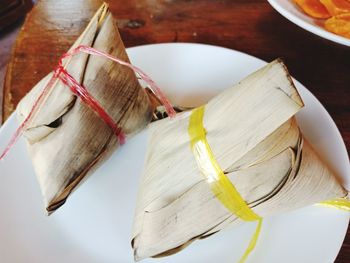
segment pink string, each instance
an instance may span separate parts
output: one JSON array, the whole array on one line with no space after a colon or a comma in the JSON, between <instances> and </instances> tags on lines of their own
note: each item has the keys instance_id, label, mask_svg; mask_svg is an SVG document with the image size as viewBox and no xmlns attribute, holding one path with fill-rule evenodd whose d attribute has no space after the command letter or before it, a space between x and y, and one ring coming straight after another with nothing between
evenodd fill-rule
<instances>
[{"instance_id":1,"label":"pink string","mask_svg":"<svg viewBox=\"0 0 350 263\"><path fill-rule=\"evenodd\" d=\"M110 126L110 127L114 133L118 138L120 144L124 144L125 142L125 136L122 132L120 127L117 126L112 118L106 112L100 105L90 94L85 87L84 87L77 82L63 67L59 66L59 71L63 74L59 74L59 77L62 82L69 87L72 92L79 97L84 102L88 105L104 120L106 124Z\"/></svg>"},{"instance_id":2,"label":"pink string","mask_svg":"<svg viewBox=\"0 0 350 263\"><path fill-rule=\"evenodd\" d=\"M56 71L46 86L41 93L38 98L34 103L32 108L28 115L25 119L20 125L15 132L11 138L10 141L0 156L0 160L3 160L13 146L26 128L32 117L36 112L40 105L42 103L48 92L54 84L58 76Z\"/></svg>"},{"instance_id":3,"label":"pink string","mask_svg":"<svg viewBox=\"0 0 350 263\"><path fill-rule=\"evenodd\" d=\"M46 97L49 91L53 86L56 80L60 79L63 83L69 87L72 92L76 95L102 118L108 126L110 126L114 133L118 138L120 144L125 144L125 136L120 128L98 102L91 95L84 86L80 85L63 67L63 59L77 54L80 52L107 58L131 69L141 77L150 87L163 104L169 116L170 117L174 117L176 113L172 106L155 82L140 69L128 63L110 55L104 52L100 51L88 46L81 45L62 56L59 61L58 66L55 70L53 75L33 105L31 110L25 119L16 130L2 154L0 156L0 160L3 160L13 146L26 128Z\"/></svg>"},{"instance_id":4,"label":"pink string","mask_svg":"<svg viewBox=\"0 0 350 263\"><path fill-rule=\"evenodd\" d=\"M150 87L155 94L160 100L161 102L164 106L167 113L169 117L173 118L176 114L176 112L166 97L162 92L159 86L145 73L139 68L131 64L114 57L107 53L100 51L88 46L81 45L61 57L63 58L77 54L79 52L83 52L88 54L93 55L104 57L116 62L129 68L139 75ZM62 62L62 58L60 62L62 63Z\"/></svg>"}]
</instances>

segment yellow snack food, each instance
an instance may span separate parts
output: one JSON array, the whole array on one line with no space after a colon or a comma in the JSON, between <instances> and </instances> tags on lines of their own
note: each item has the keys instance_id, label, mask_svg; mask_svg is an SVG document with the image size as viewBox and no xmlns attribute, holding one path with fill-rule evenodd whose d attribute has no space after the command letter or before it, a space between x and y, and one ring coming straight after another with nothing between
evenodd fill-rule
<instances>
[{"instance_id":1,"label":"yellow snack food","mask_svg":"<svg viewBox=\"0 0 350 263\"><path fill-rule=\"evenodd\" d=\"M325 7L331 15L332 16L334 16L346 13L350 13L350 1L348 0L320 0L320 1Z\"/></svg>"},{"instance_id":2,"label":"yellow snack food","mask_svg":"<svg viewBox=\"0 0 350 263\"><path fill-rule=\"evenodd\" d=\"M331 17L331 15L328 11L326 7L318 0L294 0L295 2L306 14L315 18L320 18L325 19Z\"/></svg>"},{"instance_id":3,"label":"yellow snack food","mask_svg":"<svg viewBox=\"0 0 350 263\"><path fill-rule=\"evenodd\" d=\"M350 39L350 11L349 13L343 14L338 15L328 19L325 23L325 28L329 31L335 33L335 34L343 36Z\"/></svg>"}]
</instances>

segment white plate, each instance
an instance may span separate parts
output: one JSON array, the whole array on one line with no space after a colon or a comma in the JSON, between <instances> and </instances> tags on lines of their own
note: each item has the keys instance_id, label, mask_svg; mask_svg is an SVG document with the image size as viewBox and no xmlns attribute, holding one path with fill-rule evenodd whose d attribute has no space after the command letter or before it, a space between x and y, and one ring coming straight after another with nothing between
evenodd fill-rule
<instances>
[{"instance_id":1,"label":"white plate","mask_svg":"<svg viewBox=\"0 0 350 263\"><path fill-rule=\"evenodd\" d=\"M321 20L317 19L313 19L313 18L307 15L300 9L297 6L292 0L267 0L273 7L275 9L282 15L289 20L295 24L308 31L319 36L332 41L346 46L350 46L350 39L337 35L326 30L321 24Z\"/></svg>"},{"instance_id":2,"label":"white plate","mask_svg":"<svg viewBox=\"0 0 350 263\"><path fill-rule=\"evenodd\" d=\"M148 131L146 130L129 141L73 194L66 204L50 217L45 216L41 195L23 140L19 141L4 161L0 163L0 262L12 262L56 263L62 262L107 263L133 263L132 250L130 246L130 236L137 190L144 159ZM160 85L173 101L182 104L199 104L226 88L230 87L250 73L264 65L263 61L242 53L218 47L194 44L158 44L127 49L132 62L144 70ZM336 209L314 206L280 216L265 219L262 232L257 247L247 262L272 263L276 262L295 263L328 263L333 262L342 244L349 220L349 214ZM298 82L298 88L307 106L298 115L300 126L307 137L345 181L346 186L350 185L350 167L345 146L334 123L326 111L313 95ZM237 262L245 249L255 228L254 224L248 223L236 228L228 229L205 240L195 242L183 251L173 256L159 260L151 259L142 262L153 262L210 263L214 262L227 263ZM0 132L0 149L2 149L17 125L14 115L4 125Z\"/></svg>"}]
</instances>

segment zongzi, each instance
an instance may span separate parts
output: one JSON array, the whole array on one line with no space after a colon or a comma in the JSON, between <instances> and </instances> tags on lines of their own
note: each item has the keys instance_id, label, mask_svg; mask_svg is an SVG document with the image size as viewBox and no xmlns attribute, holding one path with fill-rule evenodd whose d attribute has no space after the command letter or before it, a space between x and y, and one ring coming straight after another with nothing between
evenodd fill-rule
<instances>
[{"instance_id":1,"label":"zongzi","mask_svg":"<svg viewBox=\"0 0 350 263\"><path fill-rule=\"evenodd\" d=\"M119 144L118 139L108 125L87 105L74 95L63 82L57 79L44 101L24 131L23 134L27 141L27 146L43 195L47 212L51 213L64 204L67 198L89 174L106 160ZM64 59L62 64L65 70L78 82L85 87L119 126L125 136L130 136L144 127L151 121L154 108L146 92L140 85L133 71L129 68L102 57L94 56L84 53L80 53ZM82 45L94 48L128 62L128 57L114 20L106 4L103 4L93 17L85 30L72 46L70 50ZM49 73L22 99L17 108L18 120L23 121L30 112L33 105L51 78L53 73Z\"/></svg>"},{"instance_id":2,"label":"zongzi","mask_svg":"<svg viewBox=\"0 0 350 263\"><path fill-rule=\"evenodd\" d=\"M181 113L173 120L163 119L151 124L151 132L143 176L140 187L134 222L132 241L135 259L139 260L150 257L166 256L177 252L195 240L207 237L229 226L243 222L241 217L227 209L231 204L224 203L225 191L216 184L220 176L232 184L251 210L261 218L310 205L321 201L345 197L347 193L330 169L324 164L300 132L294 116L304 105L285 66L280 60L276 60L246 78L230 89L226 90L201 107L190 111ZM220 169L221 174L216 173Z\"/></svg>"}]
</instances>

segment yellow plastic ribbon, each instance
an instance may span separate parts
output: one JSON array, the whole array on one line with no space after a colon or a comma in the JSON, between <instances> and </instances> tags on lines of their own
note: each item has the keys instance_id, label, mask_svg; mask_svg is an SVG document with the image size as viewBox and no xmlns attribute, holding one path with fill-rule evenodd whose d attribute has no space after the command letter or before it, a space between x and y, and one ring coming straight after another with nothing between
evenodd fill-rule
<instances>
[{"instance_id":1,"label":"yellow plastic ribbon","mask_svg":"<svg viewBox=\"0 0 350 263\"><path fill-rule=\"evenodd\" d=\"M331 200L318 203L320 205L326 206L330 207L335 208L349 212L350 212L350 201L344 198L339 198L337 199Z\"/></svg>"},{"instance_id":2,"label":"yellow plastic ribbon","mask_svg":"<svg viewBox=\"0 0 350 263\"><path fill-rule=\"evenodd\" d=\"M255 247L260 233L262 222L262 218L255 213L246 203L234 186L224 173L217 162L211 149L206 137L206 132L203 126L204 105L193 110L190 117L188 129L191 144L191 148L199 168L202 174L206 179L210 186L212 191L221 203L231 212L244 221L258 221L258 224L254 234L244 254L239 262L243 263Z\"/></svg>"},{"instance_id":3,"label":"yellow plastic ribbon","mask_svg":"<svg viewBox=\"0 0 350 263\"><path fill-rule=\"evenodd\" d=\"M258 224L252 238L251 239L249 244L246 250L240 260L239 263L244 263L248 257L249 255L254 249L256 245L258 238L260 234L262 223L262 218L258 219Z\"/></svg>"},{"instance_id":4,"label":"yellow plastic ribbon","mask_svg":"<svg viewBox=\"0 0 350 263\"><path fill-rule=\"evenodd\" d=\"M262 218L258 215L249 207L231 182L226 176L220 167L214 156L206 137L206 132L203 126L204 106L202 106L193 110L190 117L188 131L191 144L191 148L199 168L202 174L206 179L210 186L212 191L220 202L231 212L244 221L258 221L258 225L246 250L238 263L244 263L255 247L261 230L262 222ZM322 205L343 210L350 212L350 201L344 198L339 198L337 199L331 200L318 203L318 205Z\"/></svg>"}]
</instances>

